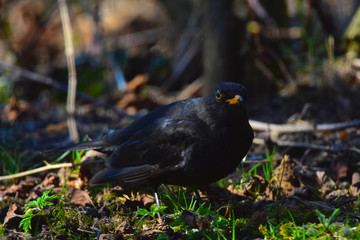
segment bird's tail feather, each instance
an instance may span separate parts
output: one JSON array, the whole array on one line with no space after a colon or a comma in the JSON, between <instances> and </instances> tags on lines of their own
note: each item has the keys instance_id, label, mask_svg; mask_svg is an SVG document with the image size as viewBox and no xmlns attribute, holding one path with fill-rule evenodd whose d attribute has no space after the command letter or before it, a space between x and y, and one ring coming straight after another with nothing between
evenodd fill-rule
<instances>
[{"instance_id":1,"label":"bird's tail feather","mask_svg":"<svg viewBox=\"0 0 360 240\"><path fill-rule=\"evenodd\" d=\"M108 144L101 139L98 140L85 142L83 142L76 144L70 144L63 146L57 147L52 149L41 151L45 153L48 152L54 152L69 151L88 150L104 149L104 148L108 147L109 144Z\"/></svg>"},{"instance_id":2,"label":"bird's tail feather","mask_svg":"<svg viewBox=\"0 0 360 240\"><path fill-rule=\"evenodd\" d=\"M141 166L130 167L120 168L111 168L113 167L106 168L99 172L91 178L90 183L92 185L99 185L107 183L115 183L119 185L126 184L130 184L130 183L139 181L144 180L149 177L154 169L154 166L150 165L143 165Z\"/></svg>"}]
</instances>

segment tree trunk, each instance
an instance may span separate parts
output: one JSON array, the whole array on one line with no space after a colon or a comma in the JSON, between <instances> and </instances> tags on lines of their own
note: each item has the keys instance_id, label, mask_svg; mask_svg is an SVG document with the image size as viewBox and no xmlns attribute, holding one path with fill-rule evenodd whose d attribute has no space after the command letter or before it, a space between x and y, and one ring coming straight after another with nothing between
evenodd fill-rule
<instances>
[{"instance_id":1,"label":"tree trunk","mask_svg":"<svg viewBox=\"0 0 360 240\"><path fill-rule=\"evenodd\" d=\"M233 14L233 0L203 0L202 4L203 16L202 29L203 27L203 64L204 70L203 74L204 80L204 85L203 94L205 95L214 90L215 86L222 81L231 81L238 82L240 79L240 67L238 54L239 45L238 36L236 28L235 18Z\"/></svg>"}]
</instances>

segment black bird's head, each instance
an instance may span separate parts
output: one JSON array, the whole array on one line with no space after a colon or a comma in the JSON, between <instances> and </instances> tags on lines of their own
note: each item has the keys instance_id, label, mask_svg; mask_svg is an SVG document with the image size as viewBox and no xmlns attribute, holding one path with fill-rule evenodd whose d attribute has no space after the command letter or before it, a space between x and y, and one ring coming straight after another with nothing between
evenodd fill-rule
<instances>
[{"instance_id":1,"label":"black bird's head","mask_svg":"<svg viewBox=\"0 0 360 240\"><path fill-rule=\"evenodd\" d=\"M246 100L247 96L247 89L242 85L237 83L227 82L223 82L218 84L214 92L212 93L203 100L205 100L203 106L208 117L210 121L213 121L214 123L223 124L227 126L241 125L248 121L247 111L244 104Z\"/></svg>"},{"instance_id":2,"label":"black bird's head","mask_svg":"<svg viewBox=\"0 0 360 240\"><path fill-rule=\"evenodd\" d=\"M235 83L229 82L223 82L219 84L218 84L214 93L217 102L227 105L243 105L248 95L247 90L243 85Z\"/></svg>"}]
</instances>

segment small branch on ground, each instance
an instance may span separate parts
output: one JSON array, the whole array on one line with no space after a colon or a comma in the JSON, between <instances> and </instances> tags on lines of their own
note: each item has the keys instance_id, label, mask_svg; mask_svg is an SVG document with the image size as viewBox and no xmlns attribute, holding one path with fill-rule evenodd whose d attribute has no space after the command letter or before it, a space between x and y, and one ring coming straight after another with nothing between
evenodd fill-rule
<instances>
[{"instance_id":1,"label":"small branch on ground","mask_svg":"<svg viewBox=\"0 0 360 240\"><path fill-rule=\"evenodd\" d=\"M305 125L287 124L277 124L262 122L254 120L249 121L252 128L256 131L265 131L281 133L294 133L303 132L326 131L332 131L339 130L347 128L360 126L360 119L356 119L356 120L345 122L325 124L315 124L313 125L309 124Z\"/></svg>"},{"instance_id":2,"label":"small branch on ground","mask_svg":"<svg viewBox=\"0 0 360 240\"><path fill-rule=\"evenodd\" d=\"M350 151L355 153L360 154L360 149L354 147L338 146L340 145L327 146L315 144L298 142L287 141L275 140L277 141L272 141L277 145L283 147L293 147L311 149L324 151L333 152L343 152ZM261 145L265 145L265 140L260 138L255 138L253 141L254 144Z\"/></svg>"},{"instance_id":3,"label":"small branch on ground","mask_svg":"<svg viewBox=\"0 0 360 240\"><path fill-rule=\"evenodd\" d=\"M67 163L51 164L47 162L44 159L45 166L18 173L4 176L0 176L0 181L10 180L13 179L23 177L37 173L46 171L51 170L69 167L79 166L83 165L92 164L99 162L103 162L103 160L91 161L91 163L82 162L77 164L71 163Z\"/></svg>"},{"instance_id":4,"label":"small branch on ground","mask_svg":"<svg viewBox=\"0 0 360 240\"><path fill-rule=\"evenodd\" d=\"M0 176L0 181L3 181L18 178L30 175L41 172L50 170L62 168L68 167L72 167L75 165L72 163L66 163L54 164L50 164L46 163L46 165L42 167L26 171L15 174L8 175L4 176Z\"/></svg>"}]
</instances>

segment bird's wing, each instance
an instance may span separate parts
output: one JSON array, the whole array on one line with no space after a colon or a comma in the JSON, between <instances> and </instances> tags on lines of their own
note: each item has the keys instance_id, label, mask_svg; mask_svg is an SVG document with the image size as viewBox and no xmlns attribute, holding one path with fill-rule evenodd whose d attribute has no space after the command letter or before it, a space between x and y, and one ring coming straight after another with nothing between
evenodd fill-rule
<instances>
[{"instance_id":1,"label":"bird's wing","mask_svg":"<svg viewBox=\"0 0 360 240\"><path fill-rule=\"evenodd\" d=\"M128 184L134 182L145 180L148 178L180 166L185 154L193 144L199 141L199 132L208 132L203 129L206 125L198 119L185 120L181 119L159 119L158 121L151 124L135 133L129 140L119 146L110 157L109 167L103 170L91 179L91 184L95 185L110 182L115 182L119 184L123 183Z\"/></svg>"},{"instance_id":2,"label":"bird's wing","mask_svg":"<svg viewBox=\"0 0 360 240\"><path fill-rule=\"evenodd\" d=\"M111 167L119 168L131 166L137 166L147 164L153 165L158 164L162 166L177 164L182 158L181 156L188 146L198 141L199 135L198 137L199 132L205 133L207 131L200 129L205 127L205 125L200 119L190 119L186 120L182 119L173 119L161 118L157 121L152 123L136 132L125 142L118 147L111 156L109 161Z\"/></svg>"},{"instance_id":3,"label":"bird's wing","mask_svg":"<svg viewBox=\"0 0 360 240\"><path fill-rule=\"evenodd\" d=\"M76 144L70 144L62 146L47 150L43 150L44 153L47 152L72 151L79 150L89 150L93 149L108 153L115 151L119 146L127 141L136 133L143 130L145 125L152 125L164 116L167 116L169 110L173 109L182 104L181 102L176 102L159 108L136 120L130 125L115 131L112 133L103 137L103 138L91 141L84 142Z\"/></svg>"}]
</instances>

